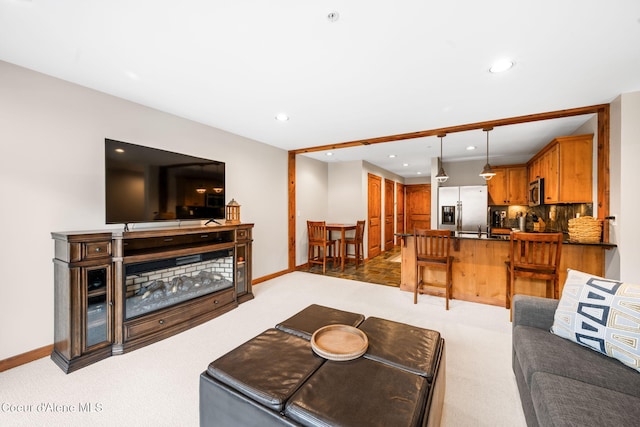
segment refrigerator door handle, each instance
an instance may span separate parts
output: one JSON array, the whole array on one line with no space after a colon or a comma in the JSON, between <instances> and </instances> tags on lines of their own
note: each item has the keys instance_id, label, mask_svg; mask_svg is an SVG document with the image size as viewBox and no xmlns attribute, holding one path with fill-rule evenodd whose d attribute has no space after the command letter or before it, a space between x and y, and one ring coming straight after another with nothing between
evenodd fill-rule
<instances>
[{"instance_id":1,"label":"refrigerator door handle","mask_svg":"<svg viewBox=\"0 0 640 427\"><path fill-rule=\"evenodd\" d=\"M456 229L457 231L461 231L462 227L462 202L460 201L457 202L457 207L456 211L457 211L456 225Z\"/></svg>"}]
</instances>

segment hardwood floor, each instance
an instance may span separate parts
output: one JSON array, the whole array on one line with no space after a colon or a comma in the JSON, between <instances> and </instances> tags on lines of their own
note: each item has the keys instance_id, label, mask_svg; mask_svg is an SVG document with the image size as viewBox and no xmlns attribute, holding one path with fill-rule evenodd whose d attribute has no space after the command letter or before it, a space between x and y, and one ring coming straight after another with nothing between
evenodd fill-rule
<instances>
[{"instance_id":1,"label":"hardwood floor","mask_svg":"<svg viewBox=\"0 0 640 427\"><path fill-rule=\"evenodd\" d=\"M344 272L340 271L339 263L334 269L330 261L328 264L325 275L329 276L385 285L390 286L399 287L401 278L401 262L389 261L400 255L400 247L394 247L393 249L381 253L377 256L368 260L356 269L354 262L346 263ZM315 265L309 270L306 265L297 269L300 271L308 271L317 274L322 274L322 266Z\"/></svg>"}]
</instances>

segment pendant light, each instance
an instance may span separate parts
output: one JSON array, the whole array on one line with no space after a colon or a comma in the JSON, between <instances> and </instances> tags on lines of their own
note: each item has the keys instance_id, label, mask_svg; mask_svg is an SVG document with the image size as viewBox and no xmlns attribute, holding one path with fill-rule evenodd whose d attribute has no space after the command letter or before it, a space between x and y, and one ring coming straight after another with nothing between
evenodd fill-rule
<instances>
[{"instance_id":1,"label":"pendant light","mask_svg":"<svg viewBox=\"0 0 640 427\"><path fill-rule=\"evenodd\" d=\"M481 176L487 181L491 179L492 177L496 175L496 174L492 169L489 163L489 132L494 128L487 128L483 129L487 134L487 141L486 146L487 144L486 155L486 163L480 175Z\"/></svg>"},{"instance_id":2,"label":"pendant light","mask_svg":"<svg viewBox=\"0 0 640 427\"><path fill-rule=\"evenodd\" d=\"M441 134L437 136L440 138L440 147L441 149L439 161L439 169L438 173L435 177L438 183L443 183L447 181L449 177L448 176L444 170L442 163L442 147L443 143L442 142L442 138L447 135L445 134Z\"/></svg>"}]
</instances>

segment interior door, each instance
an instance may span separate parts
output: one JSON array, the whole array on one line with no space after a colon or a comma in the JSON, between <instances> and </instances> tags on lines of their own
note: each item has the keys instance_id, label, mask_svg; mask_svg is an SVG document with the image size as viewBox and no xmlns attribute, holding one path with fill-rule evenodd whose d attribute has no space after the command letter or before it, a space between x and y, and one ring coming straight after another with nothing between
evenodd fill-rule
<instances>
[{"instance_id":1,"label":"interior door","mask_svg":"<svg viewBox=\"0 0 640 427\"><path fill-rule=\"evenodd\" d=\"M381 177L372 174L368 174L368 258L372 258L380 254L381 250L381 219L381 200L382 194L381 181Z\"/></svg>"},{"instance_id":2,"label":"interior door","mask_svg":"<svg viewBox=\"0 0 640 427\"><path fill-rule=\"evenodd\" d=\"M385 210L384 245L384 250L386 251L392 249L393 245L394 229L394 190L395 188L394 181L385 178L384 200Z\"/></svg>"},{"instance_id":3,"label":"interior door","mask_svg":"<svg viewBox=\"0 0 640 427\"><path fill-rule=\"evenodd\" d=\"M404 199L404 185L400 183L396 183L396 233L404 233L405 228L404 227L405 214ZM396 246L400 244L401 237L396 237L395 242Z\"/></svg>"},{"instance_id":4,"label":"interior door","mask_svg":"<svg viewBox=\"0 0 640 427\"><path fill-rule=\"evenodd\" d=\"M406 215L407 231L412 233L415 228L422 228L431 229L431 184L417 184L415 185L405 185L406 208L405 215Z\"/></svg>"}]
</instances>

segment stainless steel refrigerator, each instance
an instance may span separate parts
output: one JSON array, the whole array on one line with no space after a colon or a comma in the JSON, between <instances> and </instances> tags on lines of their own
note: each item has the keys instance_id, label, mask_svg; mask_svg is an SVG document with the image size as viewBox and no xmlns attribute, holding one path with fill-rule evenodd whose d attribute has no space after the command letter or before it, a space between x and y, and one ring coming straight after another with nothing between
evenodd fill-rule
<instances>
[{"instance_id":1,"label":"stainless steel refrigerator","mask_svg":"<svg viewBox=\"0 0 640 427\"><path fill-rule=\"evenodd\" d=\"M471 233L478 234L478 231L487 232L488 220L488 203L487 186L458 186L454 187L438 187L438 228L452 230L464 233Z\"/></svg>"}]
</instances>

